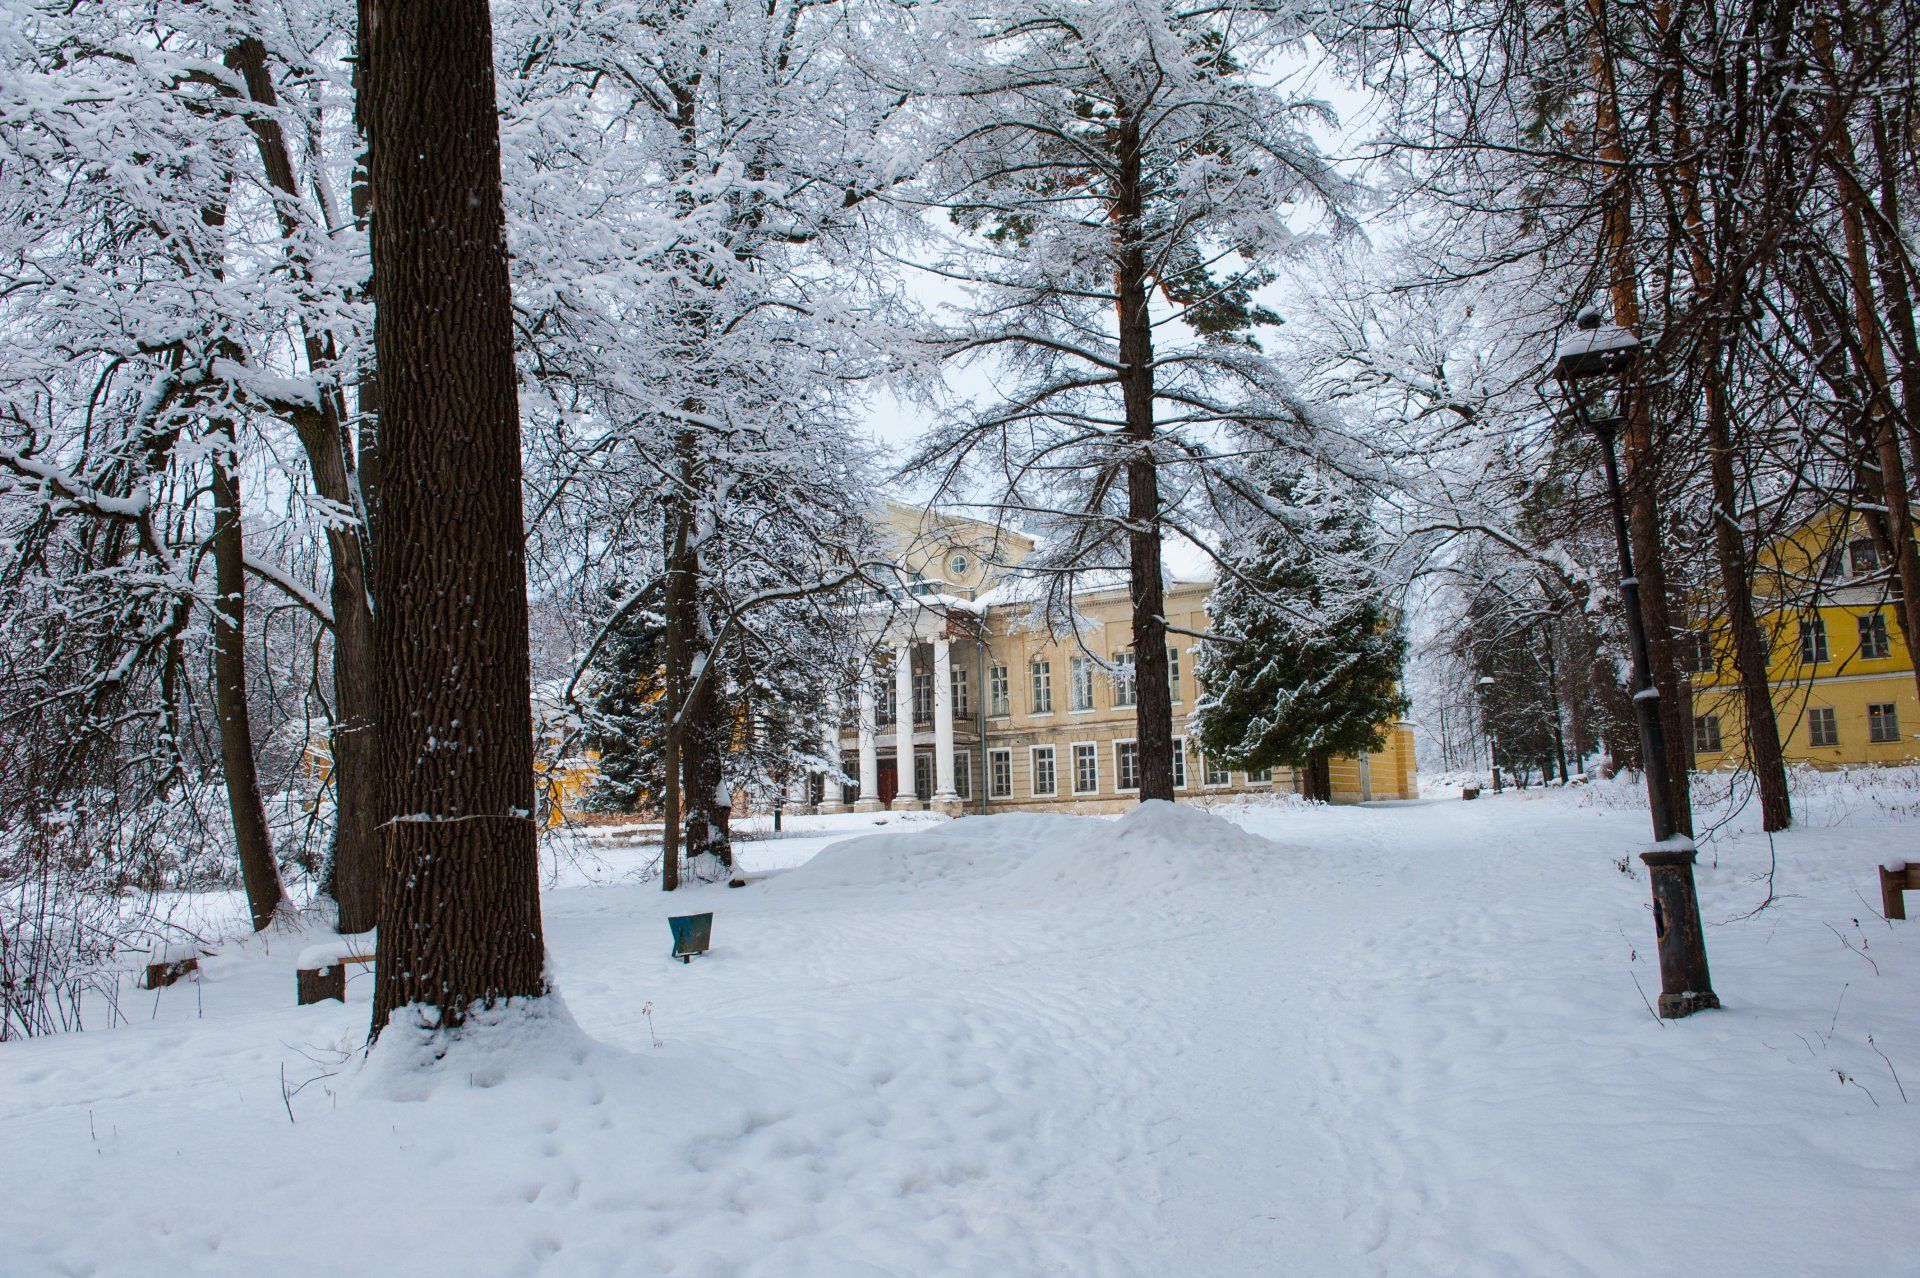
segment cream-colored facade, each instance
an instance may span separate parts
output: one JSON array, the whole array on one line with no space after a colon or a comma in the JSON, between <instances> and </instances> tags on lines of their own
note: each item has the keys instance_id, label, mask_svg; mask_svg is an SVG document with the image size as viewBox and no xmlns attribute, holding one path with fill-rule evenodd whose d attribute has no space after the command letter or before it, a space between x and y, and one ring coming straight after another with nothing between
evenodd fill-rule
<instances>
[{"instance_id":1,"label":"cream-colored facade","mask_svg":"<svg viewBox=\"0 0 1920 1278\"><path fill-rule=\"evenodd\" d=\"M1033 542L979 523L897 505L887 513L910 592L875 635L875 656L846 727L824 744L853 782L842 786L819 776L799 782L788 801L825 811L934 808L948 812L1097 811L1124 807L1137 793L1129 601L1125 586L1079 593L1074 632L1058 637L1031 623L1032 606L993 565L1016 564L1034 549ZM1175 633L1169 637L1176 740L1176 790L1185 800L1297 790L1297 780L1288 768L1259 776L1215 768L1184 731L1198 698L1194 637ZM1328 770L1335 802L1414 798L1416 790L1412 728L1404 720L1389 727L1384 748L1362 759L1335 759ZM1174 583L1167 588L1166 609L1171 626L1198 634L1207 631L1207 582Z\"/></svg>"}]
</instances>

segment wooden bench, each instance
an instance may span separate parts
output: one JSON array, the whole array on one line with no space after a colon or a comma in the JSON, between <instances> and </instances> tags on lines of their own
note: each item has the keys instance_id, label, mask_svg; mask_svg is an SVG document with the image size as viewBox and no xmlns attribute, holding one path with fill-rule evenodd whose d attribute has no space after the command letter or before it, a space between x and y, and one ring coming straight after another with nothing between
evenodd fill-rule
<instances>
[{"instance_id":1,"label":"wooden bench","mask_svg":"<svg viewBox=\"0 0 1920 1278\"><path fill-rule=\"evenodd\" d=\"M314 956L310 952L303 955L296 973L296 988L297 1004L303 1006L327 1000L345 1001L346 966L352 964L372 966L376 956L372 953L355 953Z\"/></svg>"},{"instance_id":2,"label":"wooden bench","mask_svg":"<svg viewBox=\"0 0 1920 1278\"><path fill-rule=\"evenodd\" d=\"M1907 891L1920 891L1920 865L1911 865L1902 861L1882 865L1879 872L1883 901L1883 915L1890 920L1907 918L1902 894Z\"/></svg>"}]
</instances>

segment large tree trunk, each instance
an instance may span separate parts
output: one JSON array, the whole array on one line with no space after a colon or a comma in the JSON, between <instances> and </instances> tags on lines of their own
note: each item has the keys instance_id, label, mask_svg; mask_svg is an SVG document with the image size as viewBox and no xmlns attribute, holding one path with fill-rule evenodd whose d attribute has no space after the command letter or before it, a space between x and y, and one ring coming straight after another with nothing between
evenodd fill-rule
<instances>
[{"instance_id":1,"label":"large tree trunk","mask_svg":"<svg viewBox=\"0 0 1920 1278\"><path fill-rule=\"evenodd\" d=\"M1665 540L1658 510L1658 454L1654 437L1650 395L1642 385L1629 396L1624 429L1629 535L1641 601L1651 675L1659 697L1671 783L1670 803L1677 834L1693 834L1689 779L1691 730L1676 663L1664 555ZM1586 0L1593 23L1591 61L1596 90L1596 129L1609 176L1600 196L1603 212L1602 236L1616 325L1637 335L1642 327L1629 191L1625 178L1629 170L1617 105L1613 55L1600 34L1607 30L1606 0Z\"/></svg>"},{"instance_id":2,"label":"large tree trunk","mask_svg":"<svg viewBox=\"0 0 1920 1278\"><path fill-rule=\"evenodd\" d=\"M375 548L376 641L384 677L378 741L391 769L395 817L389 822L371 1034L377 1036L393 1013L411 1007L434 1030L457 1028L473 1007L544 994L544 950L539 906L520 443L489 10L486 0L369 0L361 43L367 58L365 108L373 188L372 257L382 296L375 326L383 408L381 534Z\"/></svg>"},{"instance_id":3,"label":"large tree trunk","mask_svg":"<svg viewBox=\"0 0 1920 1278\"><path fill-rule=\"evenodd\" d=\"M1791 825L1791 807L1781 740L1772 698L1767 645L1760 632L1752 595L1752 570L1738 511L1733 422L1727 371L1731 364L1732 344L1721 317L1743 313L1747 302L1742 271L1723 279L1715 269L1700 184L1692 155L1691 132L1679 69L1682 53L1671 44L1678 37L1665 4L1657 10L1669 48L1669 114L1678 153L1683 157L1673 173L1680 191L1687 250L1697 298L1705 299L1708 309L1694 353L1701 372L1711 489L1715 555L1742 699L1745 743L1760 799L1764 829L1771 833ZM1739 224L1740 208L1719 208L1717 225Z\"/></svg>"},{"instance_id":4,"label":"large tree trunk","mask_svg":"<svg viewBox=\"0 0 1920 1278\"><path fill-rule=\"evenodd\" d=\"M690 508L685 489L692 444L683 434L678 447L681 483L673 501L669 502L666 553L663 716L664 721L662 833L662 890L676 891L680 878L681 829L686 796L683 792L685 739L683 711L688 689L691 613L689 597L694 584L686 562L691 543Z\"/></svg>"},{"instance_id":5,"label":"large tree trunk","mask_svg":"<svg viewBox=\"0 0 1920 1278\"><path fill-rule=\"evenodd\" d=\"M1140 800L1174 800L1172 712L1166 641L1158 471L1152 448L1155 429L1152 329L1148 303L1148 267L1140 244L1143 191L1139 124L1131 121L1121 127L1117 152L1118 178L1113 221L1117 243L1117 321L1125 427L1131 615L1135 670L1137 759Z\"/></svg>"},{"instance_id":6,"label":"large tree trunk","mask_svg":"<svg viewBox=\"0 0 1920 1278\"><path fill-rule=\"evenodd\" d=\"M214 692L222 766L236 848L253 927L257 931L270 926L285 900L259 785L247 697L245 649L245 574L241 500L232 424L228 422L215 432L216 445L211 458L215 523L213 537L217 602L213 614L213 660Z\"/></svg>"},{"instance_id":7,"label":"large tree trunk","mask_svg":"<svg viewBox=\"0 0 1920 1278\"><path fill-rule=\"evenodd\" d=\"M331 571L330 601L334 618L333 673L334 694L330 778L335 794L337 828L325 885L338 907L337 929L349 933L368 931L377 923L381 865L382 769L374 735L378 688L376 656L374 652L364 513L338 393L329 391L316 407L296 408L291 418L307 456L316 493L338 512L356 512L357 523L338 513L326 525ZM300 200L293 161L283 132L273 115L255 114L249 121L267 181L280 195L279 224L293 270L306 274L308 228L297 213ZM226 54L227 65L242 77L249 99L267 112L278 110L278 100L261 40L249 37L238 41ZM329 343L312 329L302 331L309 367L316 370L333 362ZM360 398L364 411L370 390L363 385ZM359 183L355 197L364 200L364 183Z\"/></svg>"}]
</instances>

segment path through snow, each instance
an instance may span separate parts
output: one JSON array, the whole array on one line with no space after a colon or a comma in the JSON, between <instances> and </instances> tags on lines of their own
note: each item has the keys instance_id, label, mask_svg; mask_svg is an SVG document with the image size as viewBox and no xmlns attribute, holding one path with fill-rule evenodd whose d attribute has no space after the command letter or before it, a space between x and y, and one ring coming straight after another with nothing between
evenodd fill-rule
<instances>
[{"instance_id":1,"label":"path through snow","mask_svg":"<svg viewBox=\"0 0 1920 1278\"><path fill-rule=\"evenodd\" d=\"M1874 811L1780 839L1783 902L1708 933L1723 1012L1662 1027L1641 1004L1658 990L1644 884L1613 866L1639 837L1640 813L1596 791L1327 810L1275 804L1226 814L1149 807L1119 822L1053 817L981 818L843 843L741 891L692 889L672 908L717 910L714 953L685 968L666 959L663 896L640 885L550 891L545 911L558 982L580 1029L515 1025L489 1050L460 1049L426 1083L387 1060L361 1072L332 1063L365 1031L365 981L347 1007L290 1008L295 937L215 964L204 987L163 991L153 1022L0 1048L0 1274L897 1275L1888 1275L1920 1273L1920 1105L1902 1105L1892 1069L1920 1103L1920 922L1888 926L1858 903L1886 846L1920 827ZM1710 922L1756 905L1765 843L1729 836L1701 877ZM337 1069L282 1102L281 1066L292 1084Z\"/></svg>"}]
</instances>

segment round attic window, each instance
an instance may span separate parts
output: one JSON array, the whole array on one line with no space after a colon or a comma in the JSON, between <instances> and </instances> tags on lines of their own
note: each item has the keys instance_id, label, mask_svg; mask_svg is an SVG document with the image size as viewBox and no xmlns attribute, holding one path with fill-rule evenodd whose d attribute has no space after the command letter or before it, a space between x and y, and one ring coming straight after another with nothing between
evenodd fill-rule
<instances>
[{"instance_id":1,"label":"round attic window","mask_svg":"<svg viewBox=\"0 0 1920 1278\"><path fill-rule=\"evenodd\" d=\"M949 562L950 575L954 578L962 578L967 574L971 566L969 558L964 554L955 553L951 558Z\"/></svg>"}]
</instances>

